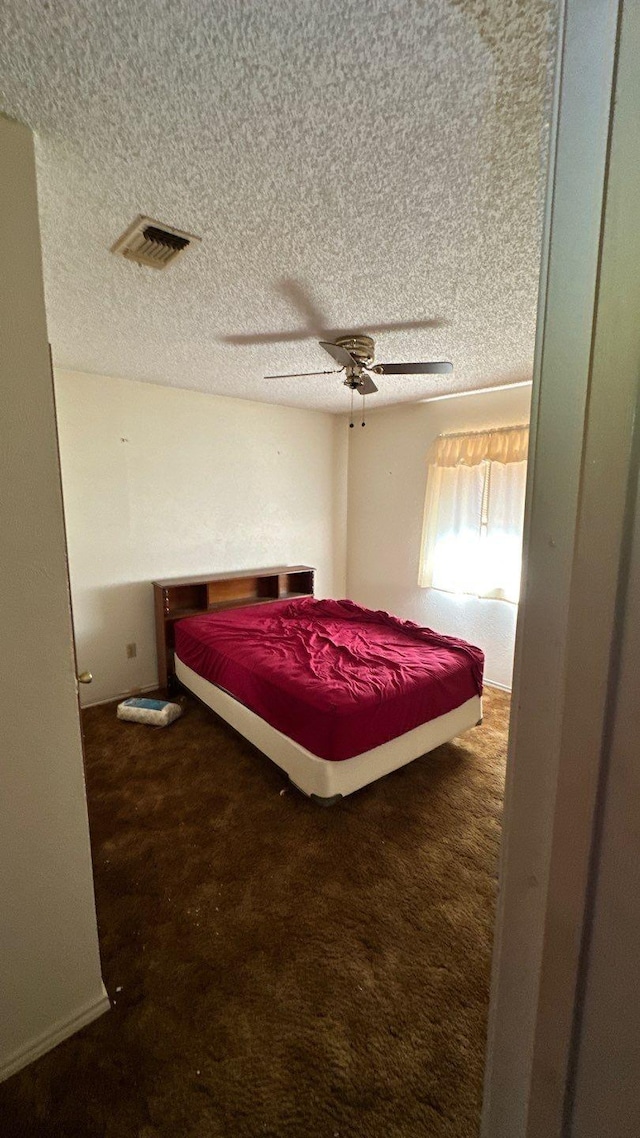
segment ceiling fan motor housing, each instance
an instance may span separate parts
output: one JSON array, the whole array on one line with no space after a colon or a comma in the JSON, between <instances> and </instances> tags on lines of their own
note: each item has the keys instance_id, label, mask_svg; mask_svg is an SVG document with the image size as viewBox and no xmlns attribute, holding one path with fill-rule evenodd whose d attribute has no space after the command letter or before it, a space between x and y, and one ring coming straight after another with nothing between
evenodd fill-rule
<instances>
[{"instance_id":1,"label":"ceiling fan motor housing","mask_svg":"<svg viewBox=\"0 0 640 1138\"><path fill-rule=\"evenodd\" d=\"M338 338L335 343L347 351L364 367L369 367L374 362L374 341L370 336L364 335L357 335L355 336L347 336Z\"/></svg>"}]
</instances>

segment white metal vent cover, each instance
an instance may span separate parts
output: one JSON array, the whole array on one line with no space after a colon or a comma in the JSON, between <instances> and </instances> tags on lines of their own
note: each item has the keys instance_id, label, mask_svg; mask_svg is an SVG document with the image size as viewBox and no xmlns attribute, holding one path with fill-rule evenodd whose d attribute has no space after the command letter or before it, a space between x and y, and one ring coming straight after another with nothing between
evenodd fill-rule
<instances>
[{"instance_id":1,"label":"white metal vent cover","mask_svg":"<svg viewBox=\"0 0 640 1138\"><path fill-rule=\"evenodd\" d=\"M143 215L139 215L111 247L111 252L143 265L163 270L178 257L194 242L199 242L201 238L177 229Z\"/></svg>"}]
</instances>

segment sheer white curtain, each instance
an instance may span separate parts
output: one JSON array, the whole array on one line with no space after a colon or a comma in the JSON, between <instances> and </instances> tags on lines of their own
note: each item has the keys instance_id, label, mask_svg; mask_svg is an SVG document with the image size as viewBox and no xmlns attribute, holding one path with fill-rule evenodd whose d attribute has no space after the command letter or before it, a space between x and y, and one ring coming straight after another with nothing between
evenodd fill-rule
<instances>
[{"instance_id":1,"label":"sheer white curtain","mask_svg":"<svg viewBox=\"0 0 640 1138\"><path fill-rule=\"evenodd\" d=\"M479 595L489 597L493 596L518 603L520 588L522 541L527 462L503 464L491 461L488 465L487 506L483 545L484 555Z\"/></svg>"},{"instance_id":2,"label":"sheer white curtain","mask_svg":"<svg viewBox=\"0 0 640 1138\"><path fill-rule=\"evenodd\" d=\"M482 465L436 468L431 489L433 498L433 513L431 519L434 531L429 550L429 583L432 587L452 592L471 593L476 591L477 568L481 557L480 541L481 537L480 525L484 487L484 469Z\"/></svg>"},{"instance_id":3,"label":"sheer white curtain","mask_svg":"<svg viewBox=\"0 0 640 1138\"><path fill-rule=\"evenodd\" d=\"M441 437L430 454L419 584L439 590L517 602L519 596L528 432L526 428L512 428L507 431L485 432L470 435Z\"/></svg>"}]
</instances>

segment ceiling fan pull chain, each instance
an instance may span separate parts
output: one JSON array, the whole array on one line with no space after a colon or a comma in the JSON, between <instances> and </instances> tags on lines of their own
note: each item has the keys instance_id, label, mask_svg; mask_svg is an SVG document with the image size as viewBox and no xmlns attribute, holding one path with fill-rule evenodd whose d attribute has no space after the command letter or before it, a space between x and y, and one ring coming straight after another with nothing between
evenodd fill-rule
<instances>
[{"instance_id":1,"label":"ceiling fan pull chain","mask_svg":"<svg viewBox=\"0 0 640 1138\"><path fill-rule=\"evenodd\" d=\"M354 428L353 415L354 394L353 387L350 390L350 425L349 423L350 428Z\"/></svg>"},{"instance_id":2,"label":"ceiling fan pull chain","mask_svg":"<svg viewBox=\"0 0 640 1138\"><path fill-rule=\"evenodd\" d=\"M366 424L365 419L365 401L366 397L364 391L362 394L362 418L361 427L365 427Z\"/></svg>"}]
</instances>

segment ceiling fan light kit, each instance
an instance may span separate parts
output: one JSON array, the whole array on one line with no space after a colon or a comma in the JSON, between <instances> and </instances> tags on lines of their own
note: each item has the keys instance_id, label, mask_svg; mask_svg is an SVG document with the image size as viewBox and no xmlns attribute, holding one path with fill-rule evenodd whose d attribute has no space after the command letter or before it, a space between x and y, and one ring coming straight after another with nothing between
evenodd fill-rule
<instances>
[{"instance_id":1,"label":"ceiling fan light kit","mask_svg":"<svg viewBox=\"0 0 640 1138\"><path fill-rule=\"evenodd\" d=\"M339 366L335 369L310 373L297 373L282 375L264 376L267 379L302 378L313 376L345 373L344 384L351 392L351 420L349 425L353 429L353 393L358 392L363 397L363 417L361 425L365 427L364 412L364 400L366 395L379 391L371 375L445 375L453 372L453 363L446 361L382 364L375 364L375 343L371 336L364 334L354 334L336 338L335 342L320 341L320 346L325 349Z\"/></svg>"}]
</instances>

